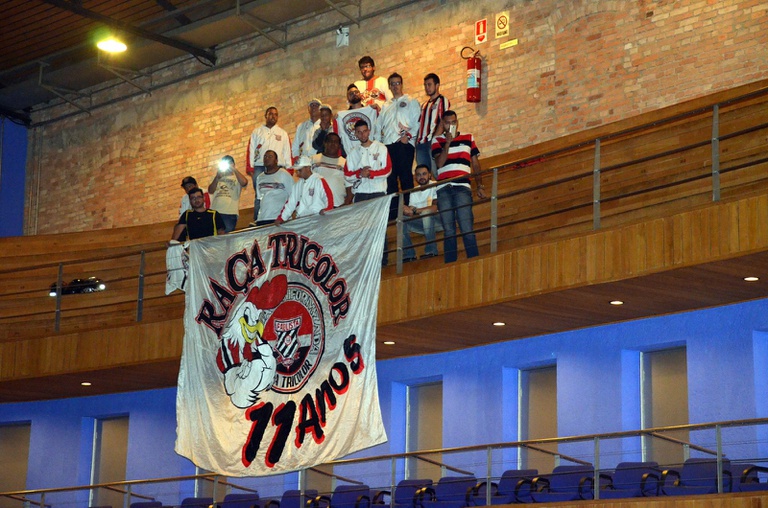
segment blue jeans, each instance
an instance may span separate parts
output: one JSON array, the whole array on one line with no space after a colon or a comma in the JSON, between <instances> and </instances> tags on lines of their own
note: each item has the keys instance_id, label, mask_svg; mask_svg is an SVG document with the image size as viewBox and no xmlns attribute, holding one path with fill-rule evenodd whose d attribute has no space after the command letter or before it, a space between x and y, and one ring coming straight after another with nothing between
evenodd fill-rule
<instances>
[{"instance_id":1,"label":"blue jeans","mask_svg":"<svg viewBox=\"0 0 768 508\"><path fill-rule=\"evenodd\" d=\"M416 145L415 150L415 159L417 165L425 165L429 168L431 173L436 177L436 170L432 156L431 147L431 143L421 143Z\"/></svg>"},{"instance_id":2,"label":"blue jeans","mask_svg":"<svg viewBox=\"0 0 768 508\"><path fill-rule=\"evenodd\" d=\"M239 216L234 214L219 214L223 221L225 226L225 233L231 232L235 230Z\"/></svg>"},{"instance_id":3,"label":"blue jeans","mask_svg":"<svg viewBox=\"0 0 768 508\"><path fill-rule=\"evenodd\" d=\"M472 206L472 190L466 186L446 184L437 191L437 203L444 230L444 259L446 263L455 262L458 256L457 250L456 223L458 223L467 257L471 258L479 255L475 233L472 233L474 220Z\"/></svg>"},{"instance_id":4,"label":"blue jeans","mask_svg":"<svg viewBox=\"0 0 768 508\"><path fill-rule=\"evenodd\" d=\"M403 223L403 259L416 258L416 253L411 238L410 233L412 232L424 235L426 241L429 242L425 247L425 254L438 255L438 250L435 241L435 223L438 218L438 215L426 215Z\"/></svg>"}]
</instances>

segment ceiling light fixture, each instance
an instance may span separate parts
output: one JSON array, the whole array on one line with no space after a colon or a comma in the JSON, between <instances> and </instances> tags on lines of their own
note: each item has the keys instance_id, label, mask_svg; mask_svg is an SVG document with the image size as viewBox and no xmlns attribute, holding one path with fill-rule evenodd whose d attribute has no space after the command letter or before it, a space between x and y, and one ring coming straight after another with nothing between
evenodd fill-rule
<instances>
[{"instance_id":1,"label":"ceiling light fixture","mask_svg":"<svg viewBox=\"0 0 768 508\"><path fill-rule=\"evenodd\" d=\"M506 323L504 322L495 322L494 321L493 326L501 327L506 325Z\"/></svg>"},{"instance_id":2,"label":"ceiling light fixture","mask_svg":"<svg viewBox=\"0 0 768 508\"><path fill-rule=\"evenodd\" d=\"M620 300L614 300L610 302L610 304L615 306L619 306L624 304L624 302Z\"/></svg>"},{"instance_id":3,"label":"ceiling light fixture","mask_svg":"<svg viewBox=\"0 0 768 508\"><path fill-rule=\"evenodd\" d=\"M118 40L113 37L97 42L97 47L101 50L110 53L117 53L126 52L127 48L126 44Z\"/></svg>"},{"instance_id":4,"label":"ceiling light fixture","mask_svg":"<svg viewBox=\"0 0 768 508\"><path fill-rule=\"evenodd\" d=\"M81 386L87 387L92 385L92 383L91 382L83 381L85 382L81 382Z\"/></svg>"},{"instance_id":5,"label":"ceiling light fixture","mask_svg":"<svg viewBox=\"0 0 768 508\"><path fill-rule=\"evenodd\" d=\"M743 278L743 280L747 282L754 282L759 281L759 278L754 276L748 276Z\"/></svg>"},{"instance_id":6,"label":"ceiling light fixture","mask_svg":"<svg viewBox=\"0 0 768 508\"><path fill-rule=\"evenodd\" d=\"M395 342L393 341L384 341L384 344L387 345L395 345Z\"/></svg>"}]
</instances>

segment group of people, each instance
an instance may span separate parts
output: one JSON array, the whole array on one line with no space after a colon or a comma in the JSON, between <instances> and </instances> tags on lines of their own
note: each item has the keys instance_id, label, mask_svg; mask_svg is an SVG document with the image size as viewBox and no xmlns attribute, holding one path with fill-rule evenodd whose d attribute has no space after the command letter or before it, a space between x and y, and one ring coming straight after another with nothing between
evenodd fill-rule
<instances>
[{"instance_id":1,"label":"group of people","mask_svg":"<svg viewBox=\"0 0 768 508\"><path fill-rule=\"evenodd\" d=\"M278 125L279 113L275 106L266 109L263 124L254 129L249 139L244 175L236 169L234 159L228 155L223 158L206 194L196 184L193 177L181 181L186 193L172 239L182 240L226 233L235 229L240 193L248 184L249 174L255 191L253 226L283 223L291 219L324 212L336 207L404 191L403 215L409 218L404 224L404 262L418 259L409 233L416 232L424 235L427 242L424 257L436 256L435 231L441 227L444 232L444 260L449 263L457 260L457 223L468 258L479 254L474 232L472 179L479 199L486 197L480 173L479 152L472 134L460 132L457 113L450 109L450 101L440 94L440 78L434 73L425 75L423 85L427 99L422 103L404 93L403 77L394 72L386 79L375 74L376 68L372 57L366 56L357 61L362 78L346 87L347 109L335 112L330 106L313 97L308 104L308 119L297 127L294 140ZM397 216L397 200L393 200L390 219ZM414 176L419 188L414 190Z\"/></svg>"}]
</instances>

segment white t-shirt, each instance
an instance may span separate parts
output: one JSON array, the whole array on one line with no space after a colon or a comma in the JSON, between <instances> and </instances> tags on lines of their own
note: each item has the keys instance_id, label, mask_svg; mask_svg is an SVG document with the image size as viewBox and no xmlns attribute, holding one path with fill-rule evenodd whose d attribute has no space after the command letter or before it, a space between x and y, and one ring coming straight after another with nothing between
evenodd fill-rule
<instances>
[{"instance_id":1,"label":"white t-shirt","mask_svg":"<svg viewBox=\"0 0 768 508\"><path fill-rule=\"evenodd\" d=\"M262 173L257 177L256 190L257 196L261 201L257 220L276 220L291 193L294 183L293 177L285 170L281 168L273 174Z\"/></svg>"},{"instance_id":2,"label":"white t-shirt","mask_svg":"<svg viewBox=\"0 0 768 508\"><path fill-rule=\"evenodd\" d=\"M428 207L435 203L437 198L436 187L433 187L428 189L412 191L410 194L409 202L409 206L420 208ZM435 182L429 181L430 184Z\"/></svg>"},{"instance_id":3,"label":"white t-shirt","mask_svg":"<svg viewBox=\"0 0 768 508\"><path fill-rule=\"evenodd\" d=\"M215 192L212 195L210 208L221 214L230 215L239 215L239 198L243 187L238 181L236 175L232 172L224 174L220 174Z\"/></svg>"},{"instance_id":4,"label":"white t-shirt","mask_svg":"<svg viewBox=\"0 0 768 508\"><path fill-rule=\"evenodd\" d=\"M327 157L322 154L316 154L312 159L312 171L320 175L325 179L332 191L334 200L334 207L338 207L343 204L346 196L346 186L343 169L346 162L345 158L340 156L335 158Z\"/></svg>"}]
</instances>

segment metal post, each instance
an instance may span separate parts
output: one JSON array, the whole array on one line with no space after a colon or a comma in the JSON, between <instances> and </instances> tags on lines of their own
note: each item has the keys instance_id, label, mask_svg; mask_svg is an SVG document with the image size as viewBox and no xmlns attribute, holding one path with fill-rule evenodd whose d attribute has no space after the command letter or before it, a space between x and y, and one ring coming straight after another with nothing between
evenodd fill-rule
<instances>
[{"instance_id":1,"label":"metal post","mask_svg":"<svg viewBox=\"0 0 768 508\"><path fill-rule=\"evenodd\" d=\"M555 467L559 466L561 461L561 457L559 454L555 454L554 457L554 463Z\"/></svg>"},{"instance_id":2,"label":"metal post","mask_svg":"<svg viewBox=\"0 0 768 508\"><path fill-rule=\"evenodd\" d=\"M136 321L138 322L142 321L143 313L144 282L145 262L145 251L141 251L139 272L138 277L138 285L137 306Z\"/></svg>"},{"instance_id":3,"label":"metal post","mask_svg":"<svg viewBox=\"0 0 768 508\"><path fill-rule=\"evenodd\" d=\"M720 201L720 160L719 137L719 105L715 104L713 107L712 136L711 145L712 175L712 201Z\"/></svg>"},{"instance_id":4,"label":"metal post","mask_svg":"<svg viewBox=\"0 0 768 508\"><path fill-rule=\"evenodd\" d=\"M305 494L306 486L306 469L300 469L298 472L298 488L300 492L299 500L300 500L299 506L303 508L306 504Z\"/></svg>"},{"instance_id":5,"label":"metal post","mask_svg":"<svg viewBox=\"0 0 768 508\"><path fill-rule=\"evenodd\" d=\"M396 224L396 273L401 275L403 267L403 215L404 195L402 192L398 194L398 206Z\"/></svg>"},{"instance_id":6,"label":"metal post","mask_svg":"<svg viewBox=\"0 0 768 508\"><path fill-rule=\"evenodd\" d=\"M215 475L213 481L212 497L214 501L214 503L215 503L217 499L217 491L219 480L219 475ZM142 254L143 256L143 251Z\"/></svg>"},{"instance_id":7,"label":"metal post","mask_svg":"<svg viewBox=\"0 0 768 508\"><path fill-rule=\"evenodd\" d=\"M41 497L40 506L41 508L45 508L45 493L41 493Z\"/></svg>"},{"instance_id":8,"label":"metal post","mask_svg":"<svg viewBox=\"0 0 768 508\"><path fill-rule=\"evenodd\" d=\"M487 460L486 483L486 489L485 496L486 506L491 506L491 498L492 464L492 450L490 446L487 449ZM493 196L495 196L495 191L496 171L494 168L494 185Z\"/></svg>"},{"instance_id":9,"label":"metal post","mask_svg":"<svg viewBox=\"0 0 768 508\"><path fill-rule=\"evenodd\" d=\"M601 214L600 205L600 158L601 150L600 152L601 143L599 138L595 140L595 150L593 172L593 229L597 231L600 227L600 218Z\"/></svg>"},{"instance_id":10,"label":"metal post","mask_svg":"<svg viewBox=\"0 0 768 508\"><path fill-rule=\"evenodd\" d=\"M498 197L497 199L498 191L498 168L493 168L493 177L492 181L490 209L491 214L490 247L490 252L493 253L497 252L498 242Z\"/></svg>"},{"instance_id":11,"label":"metal post","mask_svg":"<svg viewBox=\"0 0 768 508\"><path fill-rule=\"evenodd\" d=\"M723 465L722 434L722 429L720 425L716 425L715 428L716 435L717 469L717 493L724 493L723 486ZM733 483L733 478L730 482Z\"/></svg>"},{"instance_id":12,"label":"metal post","mask_svg":"<svg viewBox=\"0 0 768 508\"><path fill-rule=\"evenodd\" d=\"M595 500L599 500L600 486L600 444L599 437L594 437L594 474L593 491L593 495Z\"/></svg>"},{"instance_id":13,"label":"metal post","mask_svg":"<svg viewBox=\"0 0 768 508\"><path fill-rule=\"evenodd\" d=\"M58 267L58 271L56 287L56 297L55 320L55 326L54 328L55 332L59 332L60 328L61 314L61 301L63 289L63 264L59 263Z\"/></svg>"},{"instance_id":14,"label":"metal post","mask_svg":"<svg viewBox=\"0 0 768 508\"><path fill-rule=\"evenodd\" d=\"M684 461L690 458L690 447L688 444L684 444L683 447L683 459Z\"/></svg>"},{"instance_id":15,"label":"metal post","mask_svg":"<svg viewBox=\"0 0 768 508\"><path fill-rule=\"evenodd\" d=\"M396 457L392 457L391 462L391 485L390 506L394 506L394 500L396 492Z\"/></svg>"},{"instance_id":16,"label":"metal post","mask_svg":"<svg viewBox=\"0 0 768 508\"><path fill-rule=\"evenodd\" d=\"M126 494L124 497L124 508L129 508L131 503L131 486L129 483L126 487Z\"/></svg>"}]
</instances>

